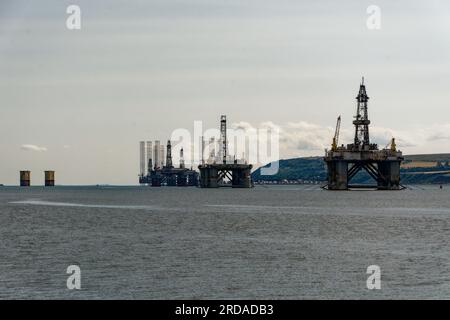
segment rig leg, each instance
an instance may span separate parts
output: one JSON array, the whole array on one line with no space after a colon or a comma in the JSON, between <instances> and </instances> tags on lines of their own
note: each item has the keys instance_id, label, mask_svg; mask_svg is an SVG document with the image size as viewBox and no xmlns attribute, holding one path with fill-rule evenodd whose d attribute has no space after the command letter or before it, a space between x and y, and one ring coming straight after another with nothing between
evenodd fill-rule
<instances>
[{"instance_id":1,"label":"rig leg","mask_svg":"<svg viewBox=\"0 0 450 320\"><path fill-rule=\"evenodd\" d=\"M348 163L344 161L331 161L327 162L328 170L328 190L348 190Z\"/></svg>"},{"instance_id":2,"label":"rig leg","mask_svg":"<svg viewBox=\"0 0 450 320\"><path fill-rule=\"evenodd\" d=\"M217 188L219 187L217 179L218 179L218 171L216 168L210 167L206 167L204 168L200 168L201 172L200 176L201 176L200 186L203 188Z\"/></svg>"},{"instance_id":3,"label":"rig leg","mask_svg":"<svg viewBox=\"0 0 450 320\"><path fill-rule=\"evenodd\" d=\"M232 171L232 187L235 188L251 188L252 186L250 169L236 169Z\"/></svg>"},{"instance_id":4,"label":"rig leg","mask_svg":"<svg viewBox=\"0 0 450 320\"><path fill-rule=\"evenodd\" d=\"M383 178L378 181L378 190L397 190L401 189L400 184L400 161L384 161L378 163L378 168L380 175Z\"/></svg>"}]
</instances>

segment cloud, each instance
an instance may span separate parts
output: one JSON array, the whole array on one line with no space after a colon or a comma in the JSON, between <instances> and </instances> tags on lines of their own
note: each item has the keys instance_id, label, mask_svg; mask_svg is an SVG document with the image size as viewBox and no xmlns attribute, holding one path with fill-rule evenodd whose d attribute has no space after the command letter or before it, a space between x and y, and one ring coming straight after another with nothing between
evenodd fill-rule
<instances>
[{"instance_id":1,"label":"cloud","mask_svg":"<svg viewBox=\"0 0 450 320\"><path fill-rule=\"evenodd\" d=\"M418 146L418 144L422 143L420 137L416 137L417 133L413 131L405 131L393 130L388 128L380 127L374 127L369 129L370 137L371 141L378 144L380 148L383 148L390 143L391 139L394 137L398 148L414 147Z\"/></svg>"},{"instance_id":2,"label":"cloud","mask_svg":"<svg viewBox=\"0 0 450 320\"><path fill-rule=\"evenodd\" d=\"M21 146L21 149L25 151L31 151L42 152L46 152L47 150L47 148L46 147L42 147L35 145L27 144L25 144Z\"/></svg>"},{"instance_id":3,"label":"cloud","mask_svg":"<svg viewBox=\"0 0 450 320\"><path fill-rule=\"evenodd\" d=\"M426 138L427 141L449 140L450 140L450 122L449 124L439 125L433 125L431 129L432 133L428 134Z\"/></svg>"},{"instance_id":4,"label":"cloud","mask_svg":"<svg viewBox=\"0 0 450 320\"><path fill-rule=\"evenodd\" d=\"M333 129L330 127L324 127L303 121L299 122L290 122L285 126L283 126L280 135L280 146L282 150L289 154L301 151L323 151L330 142L329 142L333 134Z\"/></svg>"},{"instance_id":5,"label":"cloud","mask_svg":"<svg viewBox=\"0 0 450 320\"><path fill-rule=\"evenodd\" d=\"M253 127L250 123L242 121L240 122L232 123L231 126L234 130L244 130L244 131L248 130L253 129Z\"/></svg>"}]
</instances>

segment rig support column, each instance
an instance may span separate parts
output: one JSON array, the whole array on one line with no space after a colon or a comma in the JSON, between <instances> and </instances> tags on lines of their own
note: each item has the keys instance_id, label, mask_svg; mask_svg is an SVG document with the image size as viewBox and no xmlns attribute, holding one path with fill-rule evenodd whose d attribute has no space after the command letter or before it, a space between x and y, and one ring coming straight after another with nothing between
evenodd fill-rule
<instances>
[{"instance_id":1,"label":"rig support column","mask_svg":"<svg viewBox=\"0 0 450 320\"><path fill-rule=\"evenodd\" d=\"M252 186L251 176L251 172L250 168L246 168L242 169L237 169L232 171L232 187L236 188L251 188Z\"/></svg>"},{"instance_id":2,"label":"rig support column","mask_svg":"<svg viewBox=\"0 0 450 320\"><path fill-rule=\"evenodd\" d=\"M187 186L188 184L188 178L186 172L182 171L177 174L177 186Z\"/></svg>"},{"instance_id":3,"label":"rig support column","mask_svg":"<svg viewBox=\"0 0 450 320\"><path fill-rule=\"evenodd\" d=\"M219 187L218 182L218 169L212 166L201 166L199 167L200 173L200 186L203 188L215 188Z\"/></svg>"},{"instance_id":4,"label":"rig support column","mask_svg":"<svg viewBox=\"0 0 450 320\"><path fill-rule=\"evenodd\" d=\"M393 190L400 189L400 161L385 161L378 163L378 168L381 179L378 182L378 189L383 190Z\"/></svg>"},{"instance_id":5,"label":"rig support column","mask_svg":"<svg viewBox=\"0 0 450 320\"><path fill-rule=\"evenodd\" d=\"M161 187L162 181L162 175L157 171L155 171L155 173L151 175L150 180L151 178L151 186L154 187Z\"/></svg>"},{"instance_id":6,"label":"rig support column","mask_svg":"<svg viewBox=\"0 0 450 320\"><path fill-rule=\"evenodd\" d=\"M20 186L30 186L31 175L30 171L26 170L22 171L20 171Z\"/></svg>"},{"instance_id":7,"label":"rig support column","mask_svg":"<svg viewBox=\"0 0 450 320\"><path fill-rule=\"evenodd\" d=\"M328 190L348 190L348 164L346 161L342 161L336 160L338 161L333 161L327 162L328 170Z\"/></svg>"},{"instance_id":8,"label":"rig support column","mask_svg":"<svg viewBox=\"0 0 450 320\"><path fill-rule=\"evenodd\" d=\"M45 176L45 186L54 186L55 184L55 171L46 171L44 172Z\"/></svg>"},{"instance_id":9,"label":"rig support column","mask_svg":"<svg viewBox=\"0 0 450 320\"><path fill-rule=\"evenodd\" d=\"M177 175L175 174L166 174L166 180L167 186L177 186Z\"/></svg>"}]
</instances>

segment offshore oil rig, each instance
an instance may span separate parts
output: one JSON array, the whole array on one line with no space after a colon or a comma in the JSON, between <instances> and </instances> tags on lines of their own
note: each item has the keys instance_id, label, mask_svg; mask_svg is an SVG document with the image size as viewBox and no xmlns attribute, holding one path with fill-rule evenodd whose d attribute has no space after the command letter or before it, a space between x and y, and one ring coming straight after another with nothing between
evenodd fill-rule
<instances>
[{"instance_id":1,"label":"offshore oil rig","mask_svg":"<svg viewBox=\"0 0 450 320\"><path fill-rule=\"evenodd\" d=\"M199 176L198 172L192 169L185 168L183 149L180 149L180 160L179 167L175 168L172 162L171 141L168 139L166 150L166 157L164 157L165 149L158 139L153 147L152 141L140 141L140 168L139 183L149 185L154 187L169 186L198 186Z\"/></svg>"},{"instance_id":2,"label":"offshore oil rig","mask_svg":"<svg viewBox=\"0 0 450 320\"><path fill-rule=\"evenodd\" d=\"M205 188L215 188L228 186L235 188L251 188L253 185L251 174L252 165L246 163L239 163L235 156L232 160L228 154L227 129L227 123L226 116L222 114L220 122L220 138L219 142L220 148L219 153L219 157L215 157L215 152L213 151L209 161L205 162L203 158L204 150L204 141L202 137L202 158L201 163L198 167L200 171L200 187Z\"/></svg>"},{"instance_id":3,"label":"offshore oil rig","mask_svg":"<svg viewBox=\"0 0 450 320\"><path fill-rule=\"evenodd\" d=\"M400 183L400 165L403 159L402 152L396 149L395 139L393 137L389 145L379 151L377 144L370 143L369 134L369 129L370 121L368 117L368 98L363 78L356 98L357 102L357 109L355 119L353 122L355 129L354 142L350 144L338 146L341 117L339 116L337 120L336 128L332 143L331 150L326 150L324 160L326 163L328 171L328 183L323 188L330 190L346 190L354 188L375 188L381 190L399 190L405 188ZM365 170L373 179L377 183L374 185L351 185L350 183L353 177L362 170Z\"/></svg>"}]
</instances>

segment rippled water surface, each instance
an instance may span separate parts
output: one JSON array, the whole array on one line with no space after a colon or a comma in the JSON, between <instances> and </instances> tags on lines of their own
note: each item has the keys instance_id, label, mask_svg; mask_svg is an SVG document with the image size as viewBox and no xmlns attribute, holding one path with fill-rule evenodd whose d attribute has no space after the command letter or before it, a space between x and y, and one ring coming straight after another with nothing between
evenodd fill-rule
<instances>
[{"instance_id":1,"label":"rippled water surface","mask_svg":"<svg viewBox=\"0 0 450 320\"><path fill-rule=\"evenodd\" d=\"M21 298L170 299L227 299L370 298L450 298L450 186L440 190L434 186L416 186L404 191L363 191L337 192L325 191L315 186L260 186L253 189L224 189L125 187L78 187L32 188L0 187L0 298ZM374 264L381 266L382 289L369 291L366 287L367 267ZM68 291L66 268L74 264L81 267L81 290Z\"/></svg>"}]
</instances>

